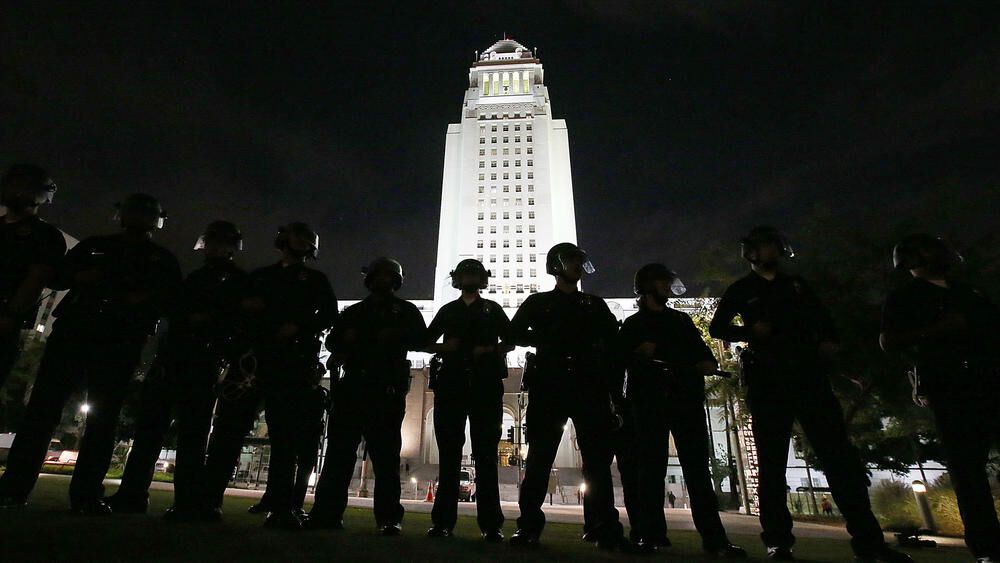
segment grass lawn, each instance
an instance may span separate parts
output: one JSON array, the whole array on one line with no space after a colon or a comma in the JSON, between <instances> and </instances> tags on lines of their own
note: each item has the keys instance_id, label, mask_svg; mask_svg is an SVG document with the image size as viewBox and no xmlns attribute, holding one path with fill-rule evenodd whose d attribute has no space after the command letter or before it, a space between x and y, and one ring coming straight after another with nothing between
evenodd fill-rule
<instances>
[{"instance_id":1,"label":"grass lawn","mask_svg":"<svg viewBox=\"0 0 1000 563\"><path fill-rule=\"evenodd\" d=\"M541 561L638 559L651 560L696 561L714 560L701 557L699 537L693 532L677 531L670 534L675 547L652 556L631 556L601 553L579 539L580 525L548 524L540 549L525 551L503 544L487 544L480 540L474 518L460 517L455 538L431 540L423 536L430 523L428 514L407 513L401 538L376 537L371 511L349 508L345 517L346 531L284 532L261 529L262 517L246 514L251 499L226 498L226 518L223 524L167 524L158 515L170 504L170 493L152 490L151 511L147 516L120 515L101 518L76 517L66 513L68 477L42 477L27 509L0 511L0 562L105 561L273 561L277 562L322 560L365 561L467 561L474 560ZM853 560L846 541L800 539L796 551L802 561L844 562ZM971 559L964 550L940 548L912 553L919 562L953 562ZM750 550L753 560L763 560L764 552L757 537L732 537ZM506 523L507 536L513 531L514 523Z\"/></svg>"}]
</instances>

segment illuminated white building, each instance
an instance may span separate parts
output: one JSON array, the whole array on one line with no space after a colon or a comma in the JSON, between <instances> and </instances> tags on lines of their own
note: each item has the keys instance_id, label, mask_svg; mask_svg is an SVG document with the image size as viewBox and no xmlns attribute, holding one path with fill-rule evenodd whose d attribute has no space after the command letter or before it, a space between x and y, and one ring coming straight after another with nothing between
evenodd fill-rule
<instances>
[{"instance_id":1,"label":"illuminated white building","mask_svg":"<svg viewBox=\"0 0 1000 563\"><path fill-rule=\"evenodd\" d=\"M503 39L484 51L469 69L468 85L462 107L461 122L448 125L443 172L441 209L434 291L434 309L456 298L459 292L451 287L449 273L461 259L477 258L494 274L485 295L507 308L516 308L531 293L548 289L552 281L544 270L545 254L555 242L577 242L567 128L565 120L554 119L541 63L530 50L512 39Z\"/></svg>"}]
</instances>

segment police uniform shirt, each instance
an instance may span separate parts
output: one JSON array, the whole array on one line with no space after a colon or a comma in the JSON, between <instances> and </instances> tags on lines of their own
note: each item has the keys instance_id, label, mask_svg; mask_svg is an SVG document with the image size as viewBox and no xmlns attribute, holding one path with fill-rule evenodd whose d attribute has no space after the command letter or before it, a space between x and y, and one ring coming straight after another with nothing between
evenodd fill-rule
<instances>
[{"instance_id":1,"label":"police uniform shirt","mask_svg":"<svg viewBox=\"0 0 1000 563\"><path fill-rule=\"evenodd\" d=\"M176 305L171 315L167 339L172 342L200 340L204 343L220 344L235 334L240 318L240 302L246 296L249 285L249 275L230 260L223 261L211 261L190 273L184 280ZM202 323L195 325L191 318L196 315L207 315L208 319Z\"/></svg>"},{"instance_id":2,"label":"police uniform shirt","mask_svg":"<svg viewBox=\"0 0 1000 563\"><path fill-rule=\"evenodd\" d=\"M346 352L348 356L345 366L346 371L371 367L385 367L406 359L407 351L423 349L427 343L426 334L427 328L419 309L411 303L393 295L383 298L371 295L361 301L344 309L327 346L337 352ZM354 340L350 345L345 341L346 333L354 331Z\"/></svg>"},{"instance_id":3,"label":"police uniform shirt","mask_svg":"<svg viewBox=\"0 0 1000 563\"><path fill-rule=\"evenodd\" d=\"M318 336L333 325L337 316L337 299L326 275L301 263L287 265L281 262L252 271L250 275L248 298L258 297L265 303L265 310L250 321L257 325L257 332L265 346L282 326L289 323L297 325L300 334L316 342L318 354Z\"/></svg>"},{"instance_id":4,"label":"police uniform shirt","mask_svg":"<svg viewBox=\"0 0 1000 563\"><path fill-rule=\"evenodd\" d=\"M548 358L556 360L570 356L583 360L584 364L605 356L609 352L618 329L618 322L602 298L579 291L567 294L557 288L550 291L533 294L527 298L519 308L511 321L510 336L512 343L525 346L536 346L539 360L544 361Z\"/></svg>"},{"instance_id":5,"label":"police uniform shirt","mask_svg":"<svg viewBox=\"0 0 1000 563\"><path fill-rule=\"evenodd\" d=\"M798 276L779 273L770 281L752 270L748 275L734 282L725 292L718 305L710 326L710 332L713 337L732 342L748 342L753 350L760 352L815 353L821 341L837 341L836 329L829 313L803 279ZM771 337L761 340L753 339L751 328L758 322L771 323ZM738 314L742 319L742 326L733 325L732 321Z\"/></svg>"},{"instance_id":6,"label":"police uniform shirt","mask_svg":"<svg viewBox=\"0 0 1000 563\"><path fill-rule=\"evenodd\" d=\"M0 217L0 305L15 294L32 266L44 266L56 270L66 252L66 243L62 232L36 216L30 216L15 222L8 223L5 215ZM27 317L31 317L34 312L28 312Z\"/></svg>"},{"instance_id":7,"label":"police uniform shirt","mask_svg":"<svg viewBox=\"0 0 1000 563\"><path fill-rule=\"evenodd\" d=\"M148 239L133 240L120 233L111 235L90 237L82 241L68 252L57 277L57 289L70 289L53 314L58 319L77 322L97 323L123 333L134 334L152 334L158 321L172 306L182 281L181 271L177 259L170 251ZM73 278L79 273L97 268L103 273L98 283L80 284ZM148 294L138 305L127 302L131 294Z\"/></svg>"},{"instance_id":8,"label":"police uniform shirt","mask_svg":"<svg viewBox=\"0 0 1000 563\"><path fill-rule=\"evenodd\" d=\"M444 368L448 370L473 365L473 350L475 346L496 346L500 340L506 339L510 323L509 319L499 304L491 300L477 296L475 300L469 304L459 298L442 306L428 327L428 342L435 342L443 335L444 343L453 338L460 338L459 351L442 353Z\"/></svg>"},{"instance_id":9,"label":"police uniform shirt","mask_svg":"<svg viewBox=\"0 0 1000 563\"><path fill-rule=\"evenodd\" d=\"M636 362L635 349L644 342L653 342L656 346L652 359L662 362L693 388L703 388L703 377L694 369L697 364L706 361L714 362L715 358L688 314L666 307L662 312L643 308L626 319L619 334L618 347L625 365L631 369L640 367Z\"/></svg>"},{"instance_id":10,"label":"police uniform shirt","mask_svg":"<svg viewBox=\"0 0 1000 563\"><path fill-rule=\"evenodd\" d=\"M923 279L913 278L889 294L883 309L881 332L904 331L921 331L928 328L948 315L957 314L964 318L966 328L949 334L922 339L908 352L917 365L930 368L954 366L963 361L977 360L991 362L1000 359L999 340L993 327L1000 311L984 294L969 285L958 282L949 282L949 287L941 287Z\"/></svg>"}]
</instances>

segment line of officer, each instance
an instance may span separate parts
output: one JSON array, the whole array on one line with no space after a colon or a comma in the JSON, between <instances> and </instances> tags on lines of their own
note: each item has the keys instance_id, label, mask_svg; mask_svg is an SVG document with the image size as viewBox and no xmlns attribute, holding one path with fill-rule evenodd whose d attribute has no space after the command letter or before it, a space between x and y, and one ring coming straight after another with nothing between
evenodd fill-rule
<instances>
[{"instance_id":1,"label":"line of officer","mask_svg":"<svg viewBox=\"0 0 1000 563\"><path fill-rule=\"evenodd\" d=\"M903 239L894 249L893 263L897 269L909 272L910 279L889 295L884 307L880 340L885 351L901 354L912 368L915 402L931 409L944 447L945 459L954 488L965 529L965 542L978 561L985 563L1000 561L1000 529L986 469L991 447L1000 443L1000 424L996 412L1000 396L1000 348L995 329L1000 310L978 289L953 278L953 272L962 259L946 242L929 234L914 234Z\"/></svg>"},{"instance_id":2,"label":"line of officer","mask_svg":"<svg viewBox=\"0 0 1000 563\"><path fill-rule=\"evenodd\" d=\"M669 437L672 433L691 500L692 515L696 528L702 536L703 549L708 553L729 558L745 558L748 554L743 549L730 543L720 518L718 504L708 467L711 454L705 417L704 378L716 372L719 365L689 316L668 306L668 298L683 294L685 289L678 276L664 265L656 263L641 267L634 277L634 291L638 298L639 311L625 320L619 335L618 350L628 371L626 391L635 427L641 513L632 521L633 533L638 529L638 545L644 551L669 545L664 510L664 481L668 463Z\"/></svg>"},{"instance_id":3,"label":"line of officer","mask_svg":"<svg viewBox=\"0 0 1000 563\"><path fill-rule=\"evenodd\" d=\"M730 342L748 342L748 348L742 360L753 434L758 452L761 537L768 550L768 557L775 560L792 560L792 518L787 508L785 475L788 447L793 424L797 420L818 457L831 486L833 495L845 518L853 549L859 561L910 562L910 557L889 548L885 543L883 533L871 510L866 470L855 447L850 442L840 405L821 366L831 361L837 352L837 334L830 314L801 278L781 271L780 260L793 256L791 247L780 233L771 227L762 226L753 229L741 242L743 256L751 265L750 273L728 287L718 305L710 327L711 336ZM737 314L742 317L742 326L732 324Z\"/></svg>"},{"instance_id":4,"label":"line of officer","mask_svg":"<svg viewBox=\"0 0 1000 563\"><path fill-rule=\"evenodd\" d=\"M71 507L76 513L106 514L111 510L103 500L103 480L110 463L120 408L139 361L142 348L181 285L180 267L174 255L151 240L153 232L162 228L165 215L158 201L149 195L135 194L126 198L119 207L118 218L123 232L107 236L96 236L83 240L67 254L54 288L70 290L53 314L56 319L43 356L23 421L11 449L6 471L0 479L0 506L24 505L35 483L51 438L69 396L80 387L86 389L90 407L70 488Z\"/></svg>"},{"instance_id":5,"label":"line of officer","mask_svg":"<svg viewBox=\"0 0 1000 563\"><path fill-rule=\"evenodd\" d=\"M491 274L478 259L466 259L461 261L451 273L452 286L462 292L460 297L442 306L429 326L427 352L441 355L441 368L433 382L434 400L434 429L439 452L439 483L431 516L433 525L426 534L431 537L449 537L456 523L460 473L466 426L468 420L476 473L477 520L483 538L490 542L503 542L502 526L504 518L500 505L497 460L502 421L503 380L507 377L505 355L511 348L501 342L506 337L510 322L499 304L480 296L480 291L486 288ZM443 343L436 343L443 335Z\"/></svg>"},{"instance_id":6,"label":"line of officer","mask_svg":"<svg viewBox=\"0 0 1000 563\"><path fill-rule=\"evenodd\" d=\"M370 293L365 299L345 309L325 344L332 353L329 366L343 366L344 375L332 388L333 408L329 424L325 462L316 488L314 505L309 515L309 527L335 529L343 528L342 517L347 504L347 492L353 477L359 445L363 437L375 470L374 516L381 535L394 536L400 534L404 511L400 501L399 469L401 444L401 430L410 378L406 352L420 350L426 346L426 326L417 306L394 295L402 285L404 278L403 266L390 258L377 258L364 270L364 284Z\"/></svg>"},{"instance_id":7,"label":"line of officer","mask_svg":"<svg viewBox=\"0 0 1000 563\"><path fill-rule=\"evenodd\" d=\"M41 219L38 214L41 205L51 203L57 187L45 170L31 164L17 164L6 170L0 180L0 204L7 210L0 218L0 387L2 387L19 356L22 329L29 327L34 318L42 290L51 283L66 251L66 242L61 232Z\"/></svg>"},{"instance_id":8,"label":"line of officer","mask_svg":"<svg viewBox=\"0 0 1000 563\"><path fill-rule=\"evenodd\" d=\"M135 436L119 489L106 500L115 513L145 513L148 507L148 491L164 440L172 420L176 420L177 438L174 477L174 504L165 515L171 520L191 520L200 517L198 490L216 400L215 387L221 371L232 356L240 321L239 305L248 283L248 275L234 264L234 254L242 249L242 234L232 222L214 221L208 225L194 246L194 250L204 252L204 265L187 275L171 314L166 334L160 341L156 359L143 384Z\"/></svg>"},{"instance_id":9,"label":"line of officer","mask_svg":"<svg viewBox=\"0 0 1000 563\"><path fill-rule=\"evenodd\" d=\"M584 272L595 271L585 252L572 243L560 243L551 248L546 257L546 272L556 278L556 286L553 290L528 296L511 321L510 343L525 346L535 346L537 350L537 365L526 369L524 376L530 397L526 415L528 452L524 478L520 488L518 528L510 540L513 545L536 546L545 523L545 516L541 508L545 498L551 468L568 419L573 419L583 463L583 474L593 506L592 533L601 549L618 549L626 543L614 500L610 466L613 455L611 439L616 426L611 400L611 350L618 327L617 321L602 298L579 291L578 284Z\"/></svg>"}]
</instances>

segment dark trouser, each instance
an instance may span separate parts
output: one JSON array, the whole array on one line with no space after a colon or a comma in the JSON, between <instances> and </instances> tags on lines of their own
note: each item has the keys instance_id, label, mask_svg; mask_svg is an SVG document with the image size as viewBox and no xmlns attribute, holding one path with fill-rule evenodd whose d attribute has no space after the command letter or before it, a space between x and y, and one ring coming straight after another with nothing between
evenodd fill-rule
<instances>
[{"instance_id":1,"label":"dark trouser","mask_svg":"<svg viewBox=\"0 0 1000 563\"><path fill-rule=\"evenodd\" d=\"M500 506L498 478L498 446L501 435L503 382L495 379L483 382L475 381L472 386L465 382L453 382L449 385L442 383L435 392L434 405L434 429L439 452L439 482L432 512L432 520L435 526L453 529L456 523L462 453L465 440L466 421L468 417L475 469L477 521L481 531L499 530L505 521Z\"/></svg>"},{"instance_id":2,"label":"dark trouser","mask_svg":"<svg viewBox=\"0 0 1000 563\"><path fill-rule=\"evenodd\" d=\"M930 394L930 405L943 445L948 469L955 491L961 516L965 529L965 541L971 552L977 557L997 557L1000 553L1000 528L989 481L985 468L991 448L1000 441L1000 424L997 417L997 402L1000 397L995 389L976 394L958 391Z\"/></svg>"},{"instance_id":3,"label":"dark trouser","mask_svg":"<svg viewBox=\"0 0 1000 563\"><path fill-rule=\"evenodd\" d=\"M583 464L582 470L593 509L591 513L594 533L599 537L610 538L621 535L622 529L614 502L610 465L613 457L612 444L613 421L608 394L600 392L593 383L578 381L562 386L554 385L550 382L535 385L529 392L529 403L526 415L528 451L524 476L519 495L520 516L517 521L518 528L540 534L545 524L545 516L541 508L547 495L550 472L568 419L572 419Z\"/></svg>"},{"instance_id":4,"label":"dark trouser","mask_svg":"<svg viewBox=\"0 0 1000 563\"><path fill-rule=\"evenodd\" d=\"M220 398L216 406L215 419L209 443L201 485L202 505L208 508L221 508L225 491L233 475L234 470L238 463L244 439L251 430L259 415L261 402L261 394L256 388L252 388L241 396L232 398Z\"/></svg>"},{"instance_id":5,"label":"dark trouser","mask_svg":"<svg viewBox=\"0 0 1000 563\"><path fill-rule=\"evenodd\" d=\"M383 389L357 382L341 382L332 390L334 405L329 424L326 455L323 468L316 489L313 512L340 519L346 507L348 491L354 474L360 440L364 438L368 455L373 465L375 476L374 501L374 514L377 525L382 526L401 523L404 511L400 501L400 474L401 426L405 411L405 395L400 393L390 394Z\"/></svg>"},{"instance_id":6,"label":"dark trouser","mask_svg":"<svg viewBox=\"0 0 1000 563\"><path fill-rule=\"evenodd\" d=\"M74 391L85 389L90 407L70 487L71 504L80 504L101 498L104 492L103 481L109 466L114 447L119 413L146 339L146 335L117 335L112 328L97 330L88 326L71 326L57 322L48 340L26 411L8 458L6 471L0 480L0 495L27 498L36 481L54 431L59 424L64 406Z\"/></svg>"},{"instance_id":7,"label":"dark trouser","mask_svg":"<svg viewBox=\"0 0 1000 563\"><path fill-rule=\"evenodd\" d=\"M174 506L188 510L198 507L198 483L205 464L205 455L215 402L214 386L219 372L218 362L212 358L192 359L188 361L164 361L153 366L143 385L134 441L117 494L131 498L146 499L157 461L172 420L176 420L177 433L176 462L174 476Z\"/></svg>"},{"instance_id":8,"label":"dark trouser","mask_svg":"<svg viewBox=\"0 0 1000 563\"><path fill-rule=\"evenodd\" d=\"M664 481L667 471L670 433L673 438L691 502L692 518L706 549L716 549L729 543L719 515L718 502L709 471L709 458L711 454L705 415L703 394L675 394L668 399L662 392L651 391L647 393L639 392L633 402L633 414L637 431L637 441L640 489L642 512L639 520L641 538L652 539L665 537L667 533L664 505L665 498Z\"/></svg>"},{"instance_id":9,"label":"dark trouser","mask_svg":"<svg viewBox=\"0 0 1000 563\"><path fill-rule=\"evenodd\" d=\"M623 415L623 426L612 434L612 444L614 456L617 463L623 491L624 501L630 524L630 540L638 541L640 534L639 524L641 513L641 501L639 485L639 468L637 456L637 446L634 425L627 407L621 407L619 413ZM593 521L594 515L593 497L586 493L583 498L584 524L584 531L589 532L594 528Z\"/></svg>"},{"instance_id":10,"label":"dark trouser","mask_svg":"<svg viewBox=\"0 0 1000 563\"><path fill-rule=\"evenodd\" d=\"M759 506L763 542L770 547L790 547L794 542L791 516L787 507L787 486L785 477L789 444L794 421L798 420L809 443L819 460L819 467L828 478L834 499L843 514L855 553L867 554L884 546L883 533L871 509L868 493L869 482L866 470L855 447L850 443L841 407L824 376L810 373L813 367L802 365L792 368L793 373L755 373L749 385L748 405L752 419L752 431L756 444L759 467ZM773 381L794 382L794 387L785 383L777 384Z\"/></svg>"},{"instance_id":11,"label":"dark trouser","mask_svg":"<svg viewBox=\"0 0 1000 563\"><path fill-rule=\"evenodd\" d=\"M14 366L20 354L20 338L21 332L18 327L14 327L12 333L8 335L0 336L0 388L2 388Z\"/></svg>"}]
</instances>

